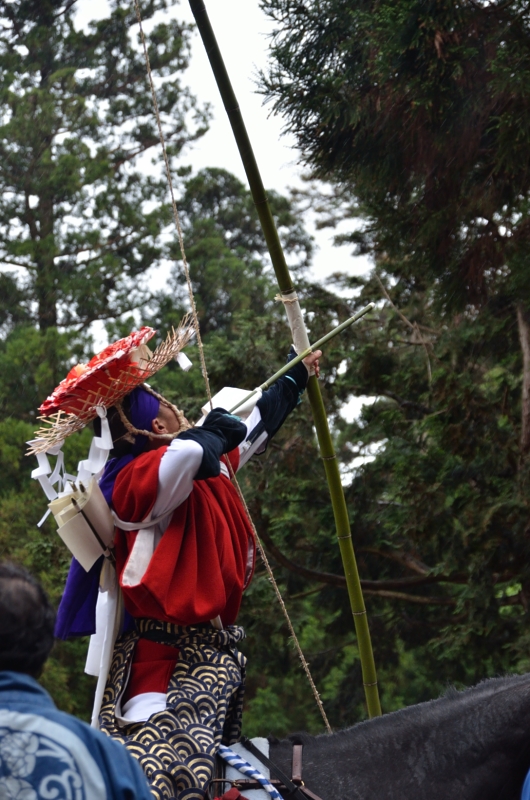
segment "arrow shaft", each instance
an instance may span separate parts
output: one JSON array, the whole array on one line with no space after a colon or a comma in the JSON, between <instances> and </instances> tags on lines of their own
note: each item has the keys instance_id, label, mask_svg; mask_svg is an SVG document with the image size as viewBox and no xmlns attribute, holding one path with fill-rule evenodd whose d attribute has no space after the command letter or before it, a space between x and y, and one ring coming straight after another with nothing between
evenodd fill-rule
<instances>
[{"instance_id":1,"label":"arrow shaft","mask_svg":"<svg viewBox=\"0 0 530 800\"><path fill-rule=\"evenodd\" d=\"M252 391L241 400L231 409L229 413L233 413L256 394L260 391L264 391L276 382L280 378L284 375L294 366L312 353L319 349L325 344L361 318L367 313L375 307L375 303L370 303L356 314L333 329L296 356L281 368L256 389Z\"/></svg>"}]
</instances>

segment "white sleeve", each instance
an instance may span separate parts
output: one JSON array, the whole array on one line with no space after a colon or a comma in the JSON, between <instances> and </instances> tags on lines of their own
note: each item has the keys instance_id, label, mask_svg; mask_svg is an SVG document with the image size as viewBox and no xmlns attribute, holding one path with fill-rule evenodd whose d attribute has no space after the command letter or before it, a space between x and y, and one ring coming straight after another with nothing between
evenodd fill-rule
<instances>
[{"instance_id":1,"label":"white sleeve","mask_svg":"<svg viewBox=\"0 0 530 800\"><path fill-rule=\"evenodd\" d=\"M150 515L153 519L170 513L187 499L192 490L194 477L199 469L203 458L203 448L196 442L192 440L180 440L176 438L171 442L161 460L159 469L157 498Z\"/></svg>"},{"instance_id":2,"label":"white sleeve","mask_svg":"<svg viewBox=\"0 0 530 800\"><path fill-rule=\"evenodd\" d=\"M161 460L159 469L157 498L150 515L152 519L165 516L170 513L186 500L193 488L193 482L202 462L203 454L203 449L198 442L176 438L171 442ZM254 454L264 451L268 437L259 410L256 406L247 419L243 421L247 429L247 434L244 441L239 446L239 470Z\"/></svg>"}]
</instances>

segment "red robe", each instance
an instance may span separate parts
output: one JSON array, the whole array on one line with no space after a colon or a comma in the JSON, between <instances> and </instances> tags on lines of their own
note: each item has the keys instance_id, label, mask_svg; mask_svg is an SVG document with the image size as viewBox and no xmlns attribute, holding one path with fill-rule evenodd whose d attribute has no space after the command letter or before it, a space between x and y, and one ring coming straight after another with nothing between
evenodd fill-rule
<instances>
[{"instance_id":1,"label":"red robe","mask_svg":"<svg viewBox=\"0 0 530 800\"><path fill-rule=\"evenodd\" d=\"M189 625L208 622L219 615L224 625L233 624L237 617L243 593L252 576L255 552L252 528L236 489L223 474L217 477L194 481L192 493L176 508L140 582L134 586L124 585L121 579L138 532L125 532L118 529L115 542L116 566L126 608L133 617L148 617L182 625ZM112 504L119 518L129 522L143 522L152 510L157 497L159 464L166 450L165 446L138 456L119 473L114 486ZM139 639L124 702L142 692L165 692L178 655L174 648Z\"/></svg>"},{"instance_id":2,"label":"red robe","mask_svg":"<svg viewBox=\"0 0 530 800\"><path fill-rule=\"evenodd\" d=\"M233 624L237 617L243 592L251 579L254 563L253 531L237 492L228 478L222 475L194 482L192 493L175 510L144 575L136 586L123 586L121 578L137 533L117 530L116 543L117 570L127 610L135 617L149 617L181 625L189 625L206 622L220 615L224 625ZM143 522L152 510L157 497L159 464L166 450L165 446L138 456L119 473L115 483L112 502L118 517L129 522Z\"/></svg>"}]
</instances>

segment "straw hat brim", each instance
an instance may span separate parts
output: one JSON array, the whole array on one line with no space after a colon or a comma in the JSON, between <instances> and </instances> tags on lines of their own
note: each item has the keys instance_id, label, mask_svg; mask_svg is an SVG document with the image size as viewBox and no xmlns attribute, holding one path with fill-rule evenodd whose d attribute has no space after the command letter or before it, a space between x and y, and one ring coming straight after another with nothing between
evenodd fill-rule
<instances>
[{"instance_id":1,"label":"straw hat brim","mask_svg":"<svg viewBox=\"0 0 530 800\"><path fill-rule=\"evenodd\" d=\"M152 328L145 326L105 348L102 352L93 357L88 364L75 366L40 407L42 427L35 433L35 439L30 444L29 453L45 452L97 417L97 407L102 406L108 409L121 400L138 386L146 382L181 351L194 335L187 315L177 329L169 332L165 340L152 353L146 345L155 333Z\"/></svg>"}]
</instances>

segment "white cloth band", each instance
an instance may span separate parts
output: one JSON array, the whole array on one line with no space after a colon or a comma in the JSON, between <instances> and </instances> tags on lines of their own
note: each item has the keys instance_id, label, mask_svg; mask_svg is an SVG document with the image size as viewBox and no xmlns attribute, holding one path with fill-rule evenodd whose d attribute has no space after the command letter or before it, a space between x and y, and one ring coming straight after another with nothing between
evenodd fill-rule
<instances>
[{"instance_id":1,"label":"white cloth band","mask_svg":"<svg viewBox=\"0 0 530 800\"><path fill-rule=\"evenodd\" d=\"M45 452L37 453L38 467L32 471L31 478L38 480L46 496L50 502L61 496L71 493L68 483L87 486L93 476L99 477L104 468L113 445L106 410L103 406L97 406L96 410L101 422L101 433L99 437L93 437L91 444L88 458L78 463L78 474L75 476L64 471L64 454L62 450L63 441L51 447ZM53 470L49 461L48 455L56 456L56 462ZM48 509L38 524L38 528L43 524L50 512Z\"/></svg>"}]
</instances>

